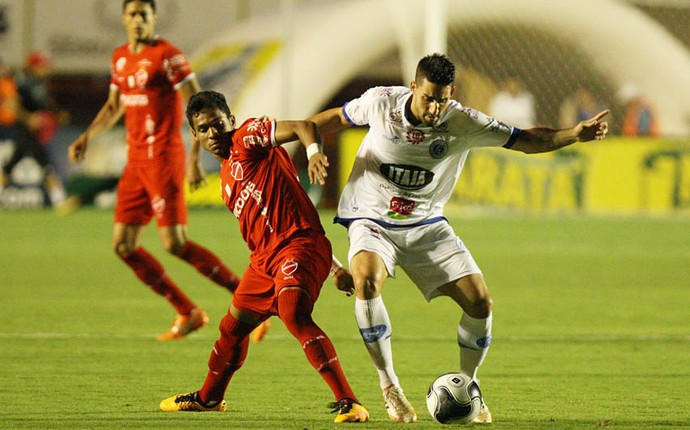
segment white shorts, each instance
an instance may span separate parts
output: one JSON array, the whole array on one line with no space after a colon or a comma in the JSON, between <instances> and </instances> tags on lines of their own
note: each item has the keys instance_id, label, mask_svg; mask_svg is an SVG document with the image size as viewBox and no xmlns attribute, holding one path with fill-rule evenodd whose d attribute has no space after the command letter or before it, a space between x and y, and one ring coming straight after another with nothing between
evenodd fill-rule
<instances>
[{"instance_id":1,"label":"white shorts","mask_svg":"<svg viewBox=\"0 0 690 430\"><path fill-rule=\"evenodd\" d=\"M445 221L414 227L387 228L365 219L352 221L347 229L350 244L348 258L350 262L354 256L361 251L374 252L382 258L390 277L395 278L395 267L400 265L428 301L443 294L437 289L441 286L471 274L481 274L481 271L466 246L455 234L451 226Z\"/></svg>"}]
</instances>

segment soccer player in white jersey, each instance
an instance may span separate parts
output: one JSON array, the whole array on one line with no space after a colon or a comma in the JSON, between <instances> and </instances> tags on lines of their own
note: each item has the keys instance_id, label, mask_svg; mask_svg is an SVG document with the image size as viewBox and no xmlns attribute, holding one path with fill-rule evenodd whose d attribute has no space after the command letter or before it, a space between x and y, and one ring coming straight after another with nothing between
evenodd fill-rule
<instances>
[{"instance_id":1,"label":"soccer player in white jersey","mask_svg":"<svg viewBox=\"0 0 690 430\"><path fill-rule=\"evenodd\" d=\"M499 147L529 153L550 152L574 143L603 139L608 131L606 110L567 129L535 128L521 130L453 101L455 66L446 55L432 54L421 59L410 87L375 87L341 107L327 110L309 118L317 124L322 133L334 133L351 126L370 126L369 130L359 148L353 168L339 202L335 221L347 227L350 244L348 257L356 291L355 316L364 342L378 373L389 418L396 422L415 422L418 416L404 394L394 370L391 342L391 323L381 295L384 280L395 275L396 265L403 269L428 301L439 296L447 296L459 305L463 312L457 330L457 340L460 350L460 371L474 379L490 345L492 322L492 300L481 271L469 251L456 235L443 214L444 205L451 196L470 149L474 147ZM482 408L476 422L492 423L491 414L482 400Z\"/></svg>"}]
</instances>

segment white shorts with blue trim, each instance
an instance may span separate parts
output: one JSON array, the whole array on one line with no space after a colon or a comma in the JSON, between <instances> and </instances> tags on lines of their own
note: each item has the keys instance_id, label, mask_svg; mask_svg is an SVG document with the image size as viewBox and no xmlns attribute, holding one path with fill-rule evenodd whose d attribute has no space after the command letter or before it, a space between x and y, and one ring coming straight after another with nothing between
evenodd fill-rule
<instances>
[{"instance_id":1,"label":"white shorts with blue trim","mask_svg":"<svg viewBox=\"0 0 690 430\"><path fill-rule=\"evenodd\" d=\"M350 262L356 254L362 251L374 252L382 259L391 278L395 278L395 267L400 266L415 284L427 301L443 294L437 289L441 286L469 275L482 273L467 247L455 234L451 226L444 220L430 224L411 227L385 227L367 219L359 219L351 222L348 227L348 235L350 244L348 258Z\"/></svg>"}]
</instances>

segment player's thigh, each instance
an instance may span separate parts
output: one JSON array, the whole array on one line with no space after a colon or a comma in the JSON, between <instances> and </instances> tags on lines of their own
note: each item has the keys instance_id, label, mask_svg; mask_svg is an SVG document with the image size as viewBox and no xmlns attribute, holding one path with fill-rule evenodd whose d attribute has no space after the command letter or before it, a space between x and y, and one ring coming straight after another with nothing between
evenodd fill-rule
<instances>
[{"instance_id":1,"label":"player's thigh","mask_svg":"<svg viewBox=\"0 0 690 430\"><path fill-rule=\"evenodd\" d=\"M406 246L399 252L400 265L428 301L443 294L438 288L470 275L481 274L481 270L465 245L455 234L452 228L447 222L438 222L432 224L408 229Z\"/></svg>"},{"instance_id":2,"label":"player's thigh","mask_svg":"<svg viewBox=\"0 0 690 430\"><path fill-rule=\"evenodd\" d=\"M395 233L369 220L361 219L352 222L348 228L349 249L348 254L348 259L353 276L355 276L355 271L360 272L359 266L363 268L360 270L366 273L358 273L359 276L364 276L374 271L379 272L381 263L385 267L386 275L395 278L395 268L398 263L397 248ZM378 257L374 259L374 255Z\"/></svg>"},{"instance_id":3,"label":"player's thigh","mask_svg":"<svg viewBox=\"0 0 690 430\"><path fill-rule=\"evenodd\" d=\"M269 270L273 277L276 287L276 298L284 288L300 288L310 297L313 303L317 301L324 282L327 278L332 262L332 250L330 242L323 234L313 231L307 231L291 237L281 246L279 251L272 257Z\"/></svg>"},{"instance_id":4,"label":"player's thigh","mask_svg":"<svg viewBox=\"0 0 690 430\"><path fill-rule=\"evenodd\" d=\"M255 320L260 320L271 314L274 306L275 289L275 285L272 277L265 273L255 262L251 262L249 266L243 274L236 290L233 295L232 302L232 307L238 311L238 315L234 315L236 318L240 314L251 316ZM240 319L246 322L251 322L245 319Z\"/></svg>"},{"instance_id":5,"label":"player's thigh","mask_svg":"<svg viewBox=\"0 0 690 430\"><path fill-rule=\"evenodd\" d=\"M131 225L145 225L151 220L152 214L152 210L148 193L141 176L142 168L134 166L127 165L118 183L115 208L115 223Z\"/></svg>"},{"instance_id":6,"label":"player's thigh","mask_svg":"<svg viewBox=\"0 0 690 430\"><path fill-rule=\"evenodd\" d=\"M253 255L251 264L242 276L238 287L233 296L233 306L239 310L257 315L278 315L277 298L283 288L298 288L304 291L313 304L318 299L323 283L327 277L330 269L332 252L330 242L322 233L311 232L306 234L291 237L278 247L278 252L262 255Z\"/></svg>"},{"instance_id":7,"label":"player's thigh","mask_svg":"<svg viewBox=\"0 0 690 430\"><path fill-rule=\"evenodd\" d=\"M167 162L154 164L142 175L150 200L150 205L157 224L160 227L179 225L186 225L188 221L188 214L184 191L184 162Z\"/></svg>"}]
</instances>

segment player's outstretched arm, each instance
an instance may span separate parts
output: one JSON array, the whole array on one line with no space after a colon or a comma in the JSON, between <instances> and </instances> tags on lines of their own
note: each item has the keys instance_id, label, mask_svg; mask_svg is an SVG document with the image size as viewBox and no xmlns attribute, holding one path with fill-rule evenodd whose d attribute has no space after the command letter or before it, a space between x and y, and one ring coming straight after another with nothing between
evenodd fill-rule
<instances>
[{"instance_id":1,"label":"player's outstretched arm","mask_svg":"<svg viewBox=\"0 0 690 430\"><path fill-rule=\"evenodd\" d=\"M314 115L314 116L307 118L308 121L312 121L317 125L318 129L321 134L330 134L337 133L351 126L344 115L342 107L339 107L326 110Z\"/></svg>"},{"instance_id":2,"label":"player's outstretched arm","mask_svg":"<svg viewBox=\"0 0 690 430\"><path fill-rule=\"evenodd\" d=\"M318 183L324 186L327 175L328 160L323 151L320 134L314 122L306 120L302 121L280 121L276 122L276 127L275 138L277 143L282 144L299 139L305 147L307 153L308 163L308 172L311 185Z\"/></svg>"},{"instance_id":3,"label":"player's outstretched arm","mask_svg":"<svg viewBox=\"0 0 690 430\"><path fill-rule=\"evenodd\" d=\"M604 139L608 131L608 124L604 118L609 114L608 108L591 118L580 122L572 128L560 129L554 129L542 127L521 130L515 143L511 149L527 153L538 153L554 151L577 142L585 142Z\"/></svg>"}]
</instances>

